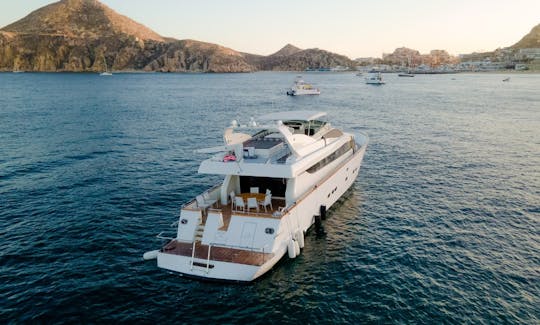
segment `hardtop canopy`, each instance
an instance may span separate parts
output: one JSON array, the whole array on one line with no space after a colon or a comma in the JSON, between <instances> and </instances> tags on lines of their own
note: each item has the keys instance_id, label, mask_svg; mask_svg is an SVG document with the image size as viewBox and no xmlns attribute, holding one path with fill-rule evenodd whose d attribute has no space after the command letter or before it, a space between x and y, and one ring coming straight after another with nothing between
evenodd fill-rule
<instances>
[{"instance_id":1,"label":"hardtop canopy","mask_svg":"<svg viewBox=\"0 0 540 325\"><path fill-rule=\"evenodd\" d=\"M277 120L286 121L290 120L307 121L312 121L318 119L327 115L327 112L309 111L288 111L284 112L277 112L264 115L259 117L258 120L265 121L279 121Z\"/></svg>"}]
</instances>

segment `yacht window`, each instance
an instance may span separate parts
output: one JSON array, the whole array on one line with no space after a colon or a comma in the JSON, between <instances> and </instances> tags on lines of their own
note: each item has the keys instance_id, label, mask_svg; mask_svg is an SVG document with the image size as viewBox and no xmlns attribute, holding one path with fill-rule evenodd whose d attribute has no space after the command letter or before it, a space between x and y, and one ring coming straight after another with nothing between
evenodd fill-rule
<instances>
[{"instance_id":1,"label":"yacht window","mask_svg":"<svg viewBox=\"0 0 540 325\"><path fill-rule=\"evenodd\" d=\"M326 125L326 122L317 120L312 120L314 121L309 121L309 123L306 129L305 135L312 136L319 132L320 129L325 125Z\"/></svg>"},{"instance_id":2,"label":"yacht window","mask_svg":"<svg viewBox=\"0 0 540 325\"><path fill-rule=\"evenodd\" d=\"M287 121L283 123L294 131L291 132L294 134L302 134L304 133L305 125L303 125L307 122L301 121Z\"/></svg>"},{"instance_id":3,"label":"yacht window","mask_svg":"<svg viewBox=\"0 0 540 325\"><path fill-rule=\"evenodd\" d=\"M344 144L339 148L331 154L312 166L308 169L307 170L308 173L314 173L321 169L335 160L350 150L354 148L354 144L353 140L351 140Z\"/></svg>"},{"instance_id":4,"label":"yacht window","mask_svg":"<svg viewBox=\"0 0 540 325\"><path fill-rule=\"evenodd\" d=\"M283 123L290 128L293 129L292 133L297 134L303 134L311 136L317 133L321 128L327 124L327 122L318 120L306 121L290 120Z\"/></svg>"},{"instance_id":5,"label":"yacht window","mask_svg":"<svg viewBox=\"0 0 540 325\"><path fill-rule=\"evenodd\" d=\"M264 193L268 188L271 192L274 197L284 197L286 190L286 185L287 183L285 179L279 178L260 177L252 176L240 176L240 189L241 193L249 193L251 187L258 187Z\"/></svg>"},{"instance_id":6,"label":"yacht window","mask_svg":"<svg viewBox=\"0 0 540 325\"><path fill-rule=\"evenodd\" d=\"M253 135L252 138L257 139L261 139L270 134L274 132L272 132L266 129L263 130L261 130Z\"/></svg>"}]
</instances>

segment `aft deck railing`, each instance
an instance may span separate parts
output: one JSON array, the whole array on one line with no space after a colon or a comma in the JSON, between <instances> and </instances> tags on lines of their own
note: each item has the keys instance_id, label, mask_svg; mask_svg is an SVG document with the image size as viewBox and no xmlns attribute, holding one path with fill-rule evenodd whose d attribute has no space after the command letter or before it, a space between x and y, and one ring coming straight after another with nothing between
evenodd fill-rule
<instances>
[{"instance_id":1,"label":"aft deck railing","mask_svg":"<svg viewBox=\"0 0 540 325\"><path fill-rule=\"evenodd\" d=\"M196 242L198 241L194 240L193 243L192 249L191 264L191 268L189 269L193 270L194 261L195 255L195 250Z\"/></svg>"},{"instance_id":2,"label":"aft deck railing","mask_svg":"<svg viewBox=\"0 0 540 325\"><path fill-rule=\"evenodd\" d=\"M244 246L236 245L232 245L217 243L209 243L208 246L209 246L207 260L207 273L209 268L210 255L210 251L212 246L217 247L235 249L244 250L256 253L260 253L262 254L262 258L261 260L263 263L267 261L266 256L267 254L271 254L271 252L266 252L264 248L268 248L268 244L267 244L261 248L256 248Z\"/></svg>"},{"instance_id":3,"label":"aft deck railing","mask_svg":"<svg viewBox=\"0 0 540 325\"><path fill-rule=\"evenodd\" d=\"M209 244L208 251L207 259L206 272L207 274L209 271L210 262L210 258L211 252L212 244Z\"/></svg>"},{"instance_id":4,"label":"aft deck railing","mask_svg":"<svg viewBox=\"0 0 540 325\"><path fill-rule=\"evenodd\" d=\"M221 184L217 184L199 194L202 195L208 194L208 196L212 197L211 195L215 192L221 188ZM193 198L187 202L183 204L182 203L181 209L188 208L188 209L192 208L189 206L194 205L196 205L196 198ZM219 203L219 198L217 198L218 200Z\"/></svg>"},{"instance_id":5,"label":"aft deck railing","mask_svg":"<svg viewBox=\"0 0 540 325\"><path fill-rule=\"evenodd\" d=\"M207 244L209 245L218 247L236 249L245 250L249 251L254 252L264 253L264 247L262 248L255 248L246 246L236 245L225 244L219 243L215 243L214 242Z\"/></svg>"}]
</instances>

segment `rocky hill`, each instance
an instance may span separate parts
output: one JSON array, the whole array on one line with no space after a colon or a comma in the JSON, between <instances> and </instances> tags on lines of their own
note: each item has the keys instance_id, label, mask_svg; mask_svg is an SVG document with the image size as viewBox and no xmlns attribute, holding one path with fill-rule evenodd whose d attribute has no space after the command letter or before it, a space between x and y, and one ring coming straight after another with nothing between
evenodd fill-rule
<instances>
[{"instance_id":1,"label":"rocky hill","mask_svg":"<svg viewBox=\"0 0 540 325\"><path fill-rule=\"evenodd\" d=\"M283 48L271 55L269 55L273 57L288 56L293 55L297 53L302 51L303 50L291 44L288 44L283 47Z\"/></svg>"},{"instance_id":2,"label":"rocky hill","mask_svg":"<svg viewBox=\"0 0 540 325\"><path fill-rule=\"evenodd\" d=\"M114 36L119 34L130 35L144 41L148 40L161 41L165 41L162 37L148 28L124 16L117 13L111 9L97 1L93 0L65 0L48 5L37 10L20 20L3 28L1 30L23 34L56 35L73 38L104 38Z\"/></svg>"},{"instance_id":3,"label":"rocky hill","mask_svg":"<svg viewBox=\"0 0 540 325\"><path fill-rule=\"evenodd\" d=\"M180 41L163 37L144 26L114 11L96 0L63 0L37 10L20 20L0 29L0 70L49 71L67 71L142 70L146 71L241 72L253 71L255 68L247 63L242 54L233 50L217 45L188 40Z\"/></svg>"},{"instance_id":4,"label":"rocky hill","mask_svg":"<svg viewBox=\"0 0 540 325\"><path fill-rule=\"evenodd\" d=\"M247 61L258 69L261 70L286 71L302 71L308 68L317 68L343 66L354 67L356 63L345 56L319 49L307 49L303 50L289 44L286 45L286 46L277 52L271 55L262 57L260 56L245 55Z\"/></svg>"},{"instance_id":5,"label":"rocky hill","mask_svg":"<svg viewBox=\"0 0 540 325\"><path fill-rule=\"evenodd\" d=\"M511 46L511 48L517 49L530 48L540 48L540 24L532 28L532 30L526 35L517 43Z\"/></svg>"},{"instance_id":6,"label":"rocky hill","mask_svg":"<svg viewBox=\"0 0 540 325\"><path fill-rule=\"evenodd\" d=\"M150 50L152 60L146 64L143 70L148 71L177 72L248 72L255 71L255 67L246 62L244 55L237 51L214 44L191 40L182 40L168 43L160 43L157 49Z\"/></svg>"},{"instance_id":7,"label":"rocky hill","mask_svg":"<svg viewBox=\"0 0 540 325\"><path fill-rule=\"evenodd\" d=\"M219 45L190 40L177 40L163 37L146 27L118 13L96 0L62 0L39 9L20 20L0 29L0 71L22 70L27 71L67 71L94 72L107 70L120 71L140 70L145 71L184 72L247 72L259 70L303 70L308 67L329 67L339 65L350 66L354 63L346 57L318 49L301 50L289 44L279 51L269 56L262 56L239 52Z\"/></svg>"}]
</instances>

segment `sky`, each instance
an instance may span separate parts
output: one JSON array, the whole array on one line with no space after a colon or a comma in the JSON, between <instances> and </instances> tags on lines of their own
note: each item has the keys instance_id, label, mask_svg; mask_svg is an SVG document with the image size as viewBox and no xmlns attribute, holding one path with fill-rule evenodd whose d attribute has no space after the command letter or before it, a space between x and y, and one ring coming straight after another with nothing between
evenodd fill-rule
<instances>
[{"instance_id":1,"label":"sky","mask_svg":"<svg viewBox=\"0 0 540 325\"><path fill-rule=\"evenodd\" d=\"M360 57L381 57L383 53L391 53L396 48L404 46L426 53L433 49L443 49L454 55L493 50L497 48L510 46L518 41L540 22L540 0L489 1L485 0L336 0L329 1L305 0L154 0L100 0L116 11L141 23L162 35L179 39L193 39L222 45L243 52L265 55L273 53L289 43L301 48L319 48L345 55L353 59ZM0 5L0 26L5 26L27 15L32 11L56 0L1 0Z\"/></svg>"}]
</instances>

